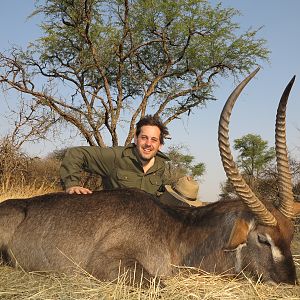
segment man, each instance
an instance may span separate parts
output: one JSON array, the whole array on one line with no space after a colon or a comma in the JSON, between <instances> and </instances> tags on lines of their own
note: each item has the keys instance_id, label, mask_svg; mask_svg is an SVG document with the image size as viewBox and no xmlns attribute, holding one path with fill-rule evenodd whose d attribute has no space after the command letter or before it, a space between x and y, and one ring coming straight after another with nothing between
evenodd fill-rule
<instances>
[{"instance_id":1,"label":"man","mask_svg":"<svg viewBox=\"0 0 300 300\"><path fill-rule=\"evenodd\" d=\"M124 146L120 146L108 148L103 148L95 146L87 146L71 148L68 150L61 164L60 173L63 184L67 193L72 194L89 194L93 192L89 189L79 185L81 169L101 176L105 189L111 189L123 187L133 187L138 188L155 195L163 183L162 179L165 168L165 162L170 159L160 151L164 141L164 137L169 134L168 129L163 124L159 118L149 115L147 115L136 124L136 130L134 139L134 143Z\"/></svg>"}]
</instances>

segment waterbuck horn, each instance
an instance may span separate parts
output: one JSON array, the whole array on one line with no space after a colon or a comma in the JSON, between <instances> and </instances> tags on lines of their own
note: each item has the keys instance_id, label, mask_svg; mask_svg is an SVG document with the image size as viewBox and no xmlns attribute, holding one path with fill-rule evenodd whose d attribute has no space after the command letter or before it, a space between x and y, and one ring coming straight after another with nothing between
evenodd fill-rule
<instances>
[{"instance_id":1,"label":"waterbuck horn","mask_svg":"<svg viewBox=\"0 0 300 300\"><path fill-rule=\"evenodd\" d=\"M294 218L294 198L292 188L292 177L289 166L287 150L286 143L286 108L289 95L292 87L295 80L295 75L288 84L285 89L280 100L277 111L276 119L275 138L277 166L278 176L279 189L280 205L279 209L283 215L289 218Z\"/></svg>"},{"instance_id":2,"label":"waterbuck horn","mask_svg":"<svg viewBox=\"0 0 300 300\"><path fill-rule=\"evenodd\" d=\"M277 220L265 206L256 196L247 184L243 178L240 174L238 169L233 159L230 147L228 134L229 132L229 122L231 113L234 105L238 97L243 89L247 84L256 74L260 70L258 68L253 72L238 85L229 97L226 102L220 116L218 133L219 149L222 162L225 172L229 180L233 186L237 194L242 198L244 202L249 208L256 216L259 222L265 225L272 226L276 226Z\"/></svg>"}]
</instances>

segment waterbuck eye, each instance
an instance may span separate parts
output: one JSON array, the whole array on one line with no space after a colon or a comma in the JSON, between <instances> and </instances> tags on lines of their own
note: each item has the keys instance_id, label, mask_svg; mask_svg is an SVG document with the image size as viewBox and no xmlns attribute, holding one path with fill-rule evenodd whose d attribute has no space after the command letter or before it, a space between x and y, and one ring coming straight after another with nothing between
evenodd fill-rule
<instances>
[{"instance_id":1,"label":"waterbuck eye","mask_svg":"<svg viewBox=\"0 0 300 300\"><path fill-rule=\"evenodd\" d=\"M266 236L262 235L263 234L258 234L258 239L259 243L264 244L270 246L271 246L269 241Z\"/></svg>"}]
</instances>

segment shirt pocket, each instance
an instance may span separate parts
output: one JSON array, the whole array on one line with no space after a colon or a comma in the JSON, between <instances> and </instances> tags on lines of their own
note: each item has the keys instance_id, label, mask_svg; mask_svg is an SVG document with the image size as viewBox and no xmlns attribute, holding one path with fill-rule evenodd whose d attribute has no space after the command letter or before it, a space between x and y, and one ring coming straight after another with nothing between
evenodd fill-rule
<instances>
[{"instance_id":1,"label":"shirt pocket","mask_svg":"<svg viewBox=\"0 0 300 300\"><path fill-rule=\"evenodd\" d=\"M162 179L162 177L157 175L153 175L155 174L149 176L149 181L152 187L153 192L157 192L162 185L163 184Z\"/></svg>"},{"instance_id":2,"label":"shirt pocket","mask_svg":"<svg viewBox=\"0 0 300 300\"><path fill-rule=\"evenodd\" d=\"M136 173L128 171L129 170L118 169L116 175L118 183L118 184L120 187L139 188L141 183L141 179Z\"/></svg>"}]
</instances>

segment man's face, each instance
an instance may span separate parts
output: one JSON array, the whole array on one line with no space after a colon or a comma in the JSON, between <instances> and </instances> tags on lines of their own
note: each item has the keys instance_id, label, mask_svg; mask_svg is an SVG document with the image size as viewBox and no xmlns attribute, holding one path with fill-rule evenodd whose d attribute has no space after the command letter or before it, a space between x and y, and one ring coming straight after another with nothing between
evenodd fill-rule
<instances>
[{"instance_id":1,"label":"man's face","mask_svg":"<svg viewBox=\"0 0 300 300\"><path fill-rule=\"evenodd\" d=\"M161 148L160 137L160 130L157 126L153 126L147 125L141 127L141 130L139 135L134 137L136 138L134 139L138 153L139 156L142 161L150 161L156 154L160 149Z\"/></svg>"}]
</instances>

